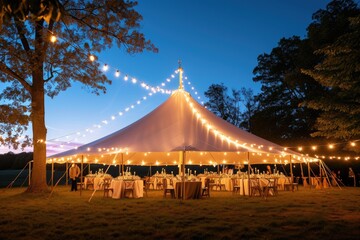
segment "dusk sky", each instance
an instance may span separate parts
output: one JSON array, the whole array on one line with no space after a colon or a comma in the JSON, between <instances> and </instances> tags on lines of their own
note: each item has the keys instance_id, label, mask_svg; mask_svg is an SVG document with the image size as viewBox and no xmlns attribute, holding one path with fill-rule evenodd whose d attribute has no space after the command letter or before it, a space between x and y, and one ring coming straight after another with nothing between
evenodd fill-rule
<instances>
[{"instance_id":1,"label":"dusk sky","mask_svg":"<svg viewBox=\"0 0 360 240\"><path fill-rule=\"evenodd\" d=\"M257 57L261 54L270 52L282 37L289 37L296 35L306 38L306 27L312 22L312 14L320 9L324 9L330 1L320 0L255 0L251 1L229 0L222 1L208 0L184 0L180 1L164 0L140 0L136 10L143 16L140 31L159 48L159 54L147 52L133 55L126 54L125 49L114 48L105 51L99 57L100 62L109 66L107 73L109 78L113 80L113 84L107 87L107 93L99 96L90 93L90 89L82 88L80 84L75 84L69 89L53 99L46 98L46 123L48 130L48 143L49 155L59 150L61 142L68 142L71 146L75 143L86 143L109 134L126 126L137 120L153 110L170 96L159 93L149 96L149 92L139 84L142 82L154 86L160 86L164 81L164 89L173 90L178 88L178 74L174 79L170 77L178 67L178 60L181 59L184 75L189 79L184 84L186 90L200 102L206 100L203 94L212 83L222 83L230 89L251 88L257 94L260 90L260 85L253 82L253 70L257 64ZM121 73L120 78L114 75L117 68ZM137 84L132 83L131 78L137 78ZM124 80L125 73L129 76L129 81ZM7 148L1 148L0 152L8 152ZM198 95L191 89L192 86L197 91ZM171 79L170 83L166 81L167 77ZM120 117L119 112L124 113ZM69 149L64 146L64 150Z\"/></svg>"}]
</instances>

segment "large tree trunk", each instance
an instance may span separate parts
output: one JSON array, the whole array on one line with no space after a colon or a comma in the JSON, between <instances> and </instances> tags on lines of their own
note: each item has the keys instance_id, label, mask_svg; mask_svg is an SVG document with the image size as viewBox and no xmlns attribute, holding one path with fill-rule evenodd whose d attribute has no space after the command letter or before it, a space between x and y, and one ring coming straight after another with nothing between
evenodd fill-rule
<instances>
[{"instance_id":1,"label":"large tree trunk","mask_svg":"<svg viewBox=\"0 0 360 240\"><path fill-rule=\"evenodd\" d=\"M34 151L33 156L33 168L30 185L27 191L30 192L44 192L49 190L47 185L46 176L46 137L45 114L45 96L43 74L43 69L44 55L46 50L43 44L43 26L44 20L36 21L35 34L35 48L33 58L33 72L32 77L33 81L31 93L31 116L33 135L33 147Z\"/></svg>"},{"instance_id":2,"label":"large tree trunk","mask_svg":"<svg viewBox=\"0 0 360 240\"><path fill-rule=\"evenodd\" d=\"M31 96L32 96L32 111L31 116L33 135L33 150L34 148L33 159L34 161L30 185L27 191L30 192L44 192L49 190L47 185L46 178L46 137L45 114L44 87L44 83L42 77L42 73L37 73L39 74L34 74L34 78Z\"/></svg>"}]
</instances>

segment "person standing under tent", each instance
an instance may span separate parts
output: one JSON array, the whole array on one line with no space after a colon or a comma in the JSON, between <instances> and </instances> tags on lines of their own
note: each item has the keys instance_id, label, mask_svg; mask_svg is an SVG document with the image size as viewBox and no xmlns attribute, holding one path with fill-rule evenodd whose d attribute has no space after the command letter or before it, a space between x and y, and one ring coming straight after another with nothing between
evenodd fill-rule
<instances>
[{"instance_id":1,"label":"person standing under tent","mask_svg":"<svg viewBox=\"0 0 360 240\"><path fill-rule=\"evenodd\" d=\"M352 185L355 187L356 187L356 181L355 174L351 167L349 169L349 177L348 175L349 179L349 186Z\"/></svg>"},{"instance_id":2,"label":"person standing under tent","mask_svg":"<svg viewBox=\"0 0 360 240\"><path fill-rule=\"evenodd\" d=\"M79 177L80 173L80 168L74 163L73 163L69 170L69 176L72 182L71 187L71 191L77 191L77 178Z\"/></svg>"},{"instance_id":3,"label":"person standing under tent","mask_svg":"<svg viewBox=\"0 0 360 240\"><path fill-rule=\"evenodd\" d=\"M272 173L270 165L267 165L266 170L267 168L266 173L269 175L273 174Z\"/></svg>"}]
</instances>

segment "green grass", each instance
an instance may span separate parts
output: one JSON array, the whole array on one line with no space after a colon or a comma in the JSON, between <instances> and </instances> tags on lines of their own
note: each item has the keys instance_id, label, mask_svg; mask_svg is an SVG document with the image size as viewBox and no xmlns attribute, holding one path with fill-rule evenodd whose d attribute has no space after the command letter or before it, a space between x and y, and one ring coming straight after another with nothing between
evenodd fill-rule
<instances>
[{"instance_id":1,"label":"green grass","mask_svg":"<svg viewBox=\"0 0 360 240\"><path fill-rule=\"evenodd\" d=\"M150 191L147 197L140 199L119 199L103 198L101 190L97 192L89 204L88 202L92 191L83 191L81 196L76 192L70 192L69 187L59 186L50 198L48 194L42 195L24 194L24 188L0 189L0 239L108 239L291 239L359 239L360 231L360 188L351 188L319 190L311 190L302 188L294 192L286 192L280 191L278 196L270 197L266 200L256 197L235 196L228 192L211 192L211 198L182 201L168 198L164 199L161 191Z\"/></svg>"}]
</instances>

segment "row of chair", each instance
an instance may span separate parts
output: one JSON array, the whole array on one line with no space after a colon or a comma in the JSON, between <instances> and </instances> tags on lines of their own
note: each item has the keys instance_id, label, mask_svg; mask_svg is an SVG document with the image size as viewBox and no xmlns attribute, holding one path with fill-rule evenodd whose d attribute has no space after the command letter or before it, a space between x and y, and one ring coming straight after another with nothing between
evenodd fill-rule
<instances>
[{"instance_id":1,"label":"row of chair","mask_svg":"<svg viewBox=\"0 0 360 240\"><path fill-rule=\"evenodd\" d=\"M250 196L256 196L258 195L267 198L270 194L274 195L278 195L278 181L277 177L272 179L267 179L268 183L265 185L260 185L259 179L251 179L250 184ZM225 186L225 184L216 183L211 179L206 178L205 181L205 185L202 189L202 196L206 197L210 197L210 190L214 188L222 190ZM163 191L163 195L165 199L168 194L170 194L171 198L175 198L175 190L171 180L169 185L167 179L162 179L161 184ZM104 197L108 197L110 192L113 193L113 189L110 187L111 179L109 178L105 178L103 182ZM240 192L241 187L236 179L232 179L232 184L233 188L232 190L233 194L241 193ZM150 187L154 183L149 181L149 178L144 178L144 190L145 196L147 196L147 192L150 188ZM134 188L134 182L129 182L133 184L125 184L125 192L133 192ZM297 177L295 183L285 184L283 189L286 190L291 186L298 189L298 179Z\"/></svg>"}]
</instances>

